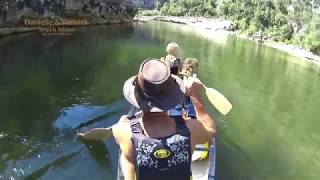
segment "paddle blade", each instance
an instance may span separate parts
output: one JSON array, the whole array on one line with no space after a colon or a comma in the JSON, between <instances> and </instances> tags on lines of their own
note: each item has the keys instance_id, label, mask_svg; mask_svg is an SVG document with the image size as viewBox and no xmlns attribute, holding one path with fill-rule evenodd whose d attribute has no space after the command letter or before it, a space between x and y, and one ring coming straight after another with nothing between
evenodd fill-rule
<instances>
[{"instance_id":1,"label":"paddle blade","mask_svg":"<svg viewBox=\"0 0 320 180\"><path fill-rule=\"evenodd\" d=\"M216 108L221 114L226 115L232 108L232 104L219 92L213 88L206 88L206 94L209 100Z\"/></svg>"},{"instance_id":2,"label":"paddle blade","mask_svg":"<svg viewBox=\"0 0 320 180\"><path fill-rule=\"evenodd\" d=\"M87 140L102 141L110 139L113 135L112 132L112 128L110 127L108 128L96 128L89 131L85 133L78 133L78 137L83 140Z\"/></svg>"}]
</instances>

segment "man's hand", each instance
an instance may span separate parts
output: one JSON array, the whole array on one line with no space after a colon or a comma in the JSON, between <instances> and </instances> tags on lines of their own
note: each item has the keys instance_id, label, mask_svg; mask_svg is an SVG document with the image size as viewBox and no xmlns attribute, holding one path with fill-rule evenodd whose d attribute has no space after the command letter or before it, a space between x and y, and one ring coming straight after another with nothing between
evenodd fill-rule
<instances>
[{"instance_id":1,"label":"man's hand","mask_svg":"<svg viewBox=\"0 0 320 180\"><path fill-rule=\"evenodd\" d=\"M189 96L198 98L200 97L200 93L203 88L204 90L204 86L203 84L198 78L194 77L188 77L188 78L184 80L184 84L186 89L186 94Z\"/></svg>"}]
</instances>

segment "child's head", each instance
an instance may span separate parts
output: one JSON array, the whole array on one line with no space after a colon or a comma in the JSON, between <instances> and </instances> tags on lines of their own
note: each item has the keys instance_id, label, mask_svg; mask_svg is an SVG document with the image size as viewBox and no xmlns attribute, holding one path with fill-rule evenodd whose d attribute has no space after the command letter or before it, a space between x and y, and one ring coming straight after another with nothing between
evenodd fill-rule
<instances>
[{"instance_id":1,"label":"child's head","mask_svg":"<svg viewBox=\"0 0 320 180\"><path fill-rule=\"evenodd\" d=\"M170 42L167 46L166 50L167 52L167 54L172 55L176 57L179 57L180 49L178 44L174 42Z\"/></svg>"},{"instance_id":2,"label":"child's head","mask_svg":"<svg viewBox=\"0 0 320 180\"><path fill-rule=\"evenodd\" d=\"M191 75L196 74L196 70L198 65L198 60L194 58L188 58L183 62L180 74L186 76L193 76Z\"/></svg>"}]
</instances>

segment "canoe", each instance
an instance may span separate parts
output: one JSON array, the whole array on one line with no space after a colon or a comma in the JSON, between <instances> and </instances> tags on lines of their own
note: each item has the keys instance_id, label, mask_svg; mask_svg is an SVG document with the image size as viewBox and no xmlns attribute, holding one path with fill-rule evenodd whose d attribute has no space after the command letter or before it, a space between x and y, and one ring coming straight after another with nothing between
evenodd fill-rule
<instances>
[{"instance_id":1,"label":"canoe","mask_svg":"<svg viewBox=\"0 0 320 180\"><path fill-rule=\"evenodd\" d=\"M193 153L191 166L192 172L192 180L214 180L215 174L216 151L216 149L214 137L211 142L205 144L197 145L196 148ZM173 118L177 116L181 116L182 112L182 106L178 106L168 111L168 114ZM186 106L183 108L187 109L187 113L188 117L194 118L196 117L195 112L193 105L190 100L190 103ZM120 163L120 159L118 161L118 163L117 180L124 180L123 172L122 172ZM120 157L121 151L119 154L119 158L121 158Z\"/></svg>"}]
</instances>

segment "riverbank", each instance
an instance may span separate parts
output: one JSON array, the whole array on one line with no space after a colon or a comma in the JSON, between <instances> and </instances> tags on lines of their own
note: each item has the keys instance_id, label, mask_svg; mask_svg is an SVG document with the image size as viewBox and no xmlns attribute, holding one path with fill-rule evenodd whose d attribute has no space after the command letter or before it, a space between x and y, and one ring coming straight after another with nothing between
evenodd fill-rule
<instances>
[{"instance_id":1,"label":"riverbank","mask_svg":"<svg viewBox=\"0 0 320 180\"><path fill-rule=\"evenodd\" d=\"M214 19L202 17L182 17L162 16L140 16L135 18L134 20L144 22L154 20L174 23L183 24L201 30L206 30L202 33L218 32L231 34L241 38L252 40L253 38L245 35L238 32L234 31L235 29L232 21L219 18ZM257 43L262 43L266 45L280 50L288 53L294 56L308 61L313 63L320 64L320 57L314 54L308 50L304 49L292 44L288 44L276 42L269 40L261 42L257 41Z\"/></svg>"},{"instance_id":2,"label":"riverbank","mask_svg":"<svg viewBox=\"0 0 320 180\"><path fill-rule=\"evenodd\" d=\"M232 21L219 18L217 19L213 19L202 17L188 17L186 16L182 17L162 16L139 16L134 18L136 19L134 20L144 22L154 20L169 22L181 24L184 24L193 27L210 30L217 31L221 30L222 31L226 31L230 32L234 29Z\"/></svg>"},{"instance_id":3,"label":"riverbank","mask_svg":"<svg viewBox=\"0 0 320 180\"><path fill-rule=\"evenodd\" d=\"M132 18L131 18L116 17L107 19L97 18L93 18L88 20L88 24L84 25L80 25L83 26L87 26L104 25L117 24L130 23L134 22L134 19ZM25 33L33 31L38 31L39 27L29 27L23 26L19 25L21 26L5 27L0 27L0 38L4 36L22 33ZM79 27L77 26L71 26L69 25L65 27Z\"/></svg>"},{"instance_id":4,"label":"riverbank","mask_svg":"<svg viewBox=\"0 0 320 180\"><path fill-rule=\"evenodd\" d=\"M263 43L264 45L272 47L285 52L291 55L302 59L316 64L320 64L320 56L318 56L309 51L309 50L301 48L296 45L292 44L288 44L281 42L274 42L270 40L263 40L263 42L260 42L260 40L255 40L254 38L241 34L237 33L237 36L241 38L252 40L257 42L258 43Z\"/></svg>"},{"instance_id":5,"label":"riverbank","mask_svg":"<svg viewBox=\"0 0 320 180\"><path fill-rule=\"evenodd\" d=\"M0 29L0 37L3 36L9 35L12 34L26 33L27 32L35 31L39 28L22 27L3 27L1 28Z\"/></svg>"}]
</instances>

